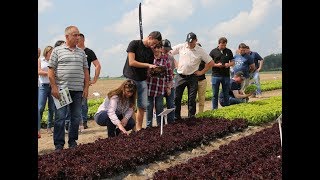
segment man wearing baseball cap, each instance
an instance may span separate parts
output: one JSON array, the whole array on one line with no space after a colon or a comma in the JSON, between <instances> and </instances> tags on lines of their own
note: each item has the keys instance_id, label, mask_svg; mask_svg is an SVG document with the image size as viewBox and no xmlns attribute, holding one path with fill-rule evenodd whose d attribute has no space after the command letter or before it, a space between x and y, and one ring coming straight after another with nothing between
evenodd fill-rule
<instances>
[{"instance_id":1,"label":"man wearing baseball cap","mask_svg":"<svg viewBox=\"0 0 320 180\"><path fill-rule=\"evenodd\" d=\"M176 80L175 87L176 89L175 94L175 107L176 105L175 114L175 119L181 119L181 103L182 97L185 87L189 88L188 89L188 117L194 117L196 112L196 99L198 84L198 80L197 76L203 75L207 71L215 64L211 57L206 53L204 49L197 44L197 37L195 33L191 32L187 34L186 42L177 45L172 47L171 54L175 55L179 54L179 61L177 69L178 74ZM198 69L202 59L206 64L204 69L200 71Z\"/></svg>"},{"instance_id":2,"label":"man wearing baseball cap","mask_svg":"<svg viewBox=\"0 0 320 180\"><path fill-rule=\"evenodd\" d=\"M248 102L249 96L253 95L251 94L253 93L248 94L244 94L244 93L241 89L241 85L244 80L246 79L243 72L242 71L238 71L238 73L237 71L231 80L230 79L230 83L229 98L229 105L242 103ZM219 97L219 102L221 106L227 106L226 102L225 104L223 96L224 97L222 92L220 92Z\"/></svg>"}]
</instances>

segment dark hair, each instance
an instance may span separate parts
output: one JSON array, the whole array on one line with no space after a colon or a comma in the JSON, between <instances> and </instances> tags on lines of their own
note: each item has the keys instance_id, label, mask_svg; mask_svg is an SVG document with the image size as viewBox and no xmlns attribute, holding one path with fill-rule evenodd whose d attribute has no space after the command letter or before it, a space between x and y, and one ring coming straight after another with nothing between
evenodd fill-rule
<instances>
[{"instance_id":1,"label":"dark hair","mask_svg":"<svg viewBox=\"0 0 320 180\"><path fill-rule=\"evenodd\" d=\"M62 40L58 40L55 44L54 47L56 47L61 45L65 43L66 42Z\"/></svg>"},{"instance_id":2,"label":"dark hair","mask_svg":"<svg viewBox=\"0 0 320 180\"><path fill-rule=\"evenodd\" d=\"M247 45L243 43L240 43L238 47L239 49L242 48L247 48Z\"/></svg>"},{"instance_id":3,"label":"dark hair","mask_svg":"<svg viewBox=\"0 0 320 180\"><path fill-rule=\"evenodd\" d=\"M150 33L149 36L151 36L153 38L159 40L157 41L162 41L162 36L160 32L158 31L154 31Z\"/></svg>"},{"instance_id":4,"label":"dark hair","mask_svg":"<svg viewBox=\"0 0 320 180\"><path fill-rule=\"evenodd\" d=\"M248 49L250 49L250 47L248 46L245 47Z\"/></svg>"},{"instance_id":5,"label":"dark hair","mask_svg":"<svg viewBox=\"0 0 320 180\"><path fill-rule=\"evenodd\" d=\"M223 43L227 43L227 39L224 37L220 37L218 41L218 44Z\"/></svg>"},{"instance_id":6,"label":"dark hair","mask_svg":"<svg viewBox=\"0 0 320 180\"><path fill-rule=\"evenodd\" d=\"M83 38L85 39L84 35L82 33L78 34Z\"/></svg>"}]
</instances>

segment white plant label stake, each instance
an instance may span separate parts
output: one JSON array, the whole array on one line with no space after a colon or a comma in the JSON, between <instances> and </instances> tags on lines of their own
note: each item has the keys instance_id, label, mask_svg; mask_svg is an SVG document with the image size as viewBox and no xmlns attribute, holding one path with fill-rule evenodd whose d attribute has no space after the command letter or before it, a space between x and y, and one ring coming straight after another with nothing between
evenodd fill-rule
<instances>
[{"instance_id":1,"label":"white plant label stake","mask_svg":"<svg viewBox=\"0 0 320 180\"><path fill-rule=\"evenodd\" d=\"M163 133L163 122L164 116L166 121L167 119L167 114L168 114L176 108L170 108L172 109L167 109L162 112L159 114L157 115L160 116L161 116L161 122L160 135L164 134Z\"/></svg>"}]
</instances>

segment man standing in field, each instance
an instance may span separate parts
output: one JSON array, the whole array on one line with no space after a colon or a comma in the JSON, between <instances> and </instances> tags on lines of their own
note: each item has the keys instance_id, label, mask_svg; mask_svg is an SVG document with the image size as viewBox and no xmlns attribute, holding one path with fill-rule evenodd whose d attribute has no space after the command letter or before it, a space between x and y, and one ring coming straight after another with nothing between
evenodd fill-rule
<instances>
[{"instance_id":1,"label":"man standing in field","mask_svg":"<svg viewBox=\"0 0 320 180\"><path fill-rule=\"evenodd\" d=\"M242 88L240 89L244 90L249 84L249 74L255 70L255 65L253 60L251 56L249 56L246 52L247 47L246 44L242 43L240 43L238 47L239 54L236 54L234 57L235 64L233 68L234 73L241 71L243 72L245 78L246 78L242 84Z\"/></svg>"},{"instance_id":2,"label":"man standing in field","mask_svg":"<svg viewBox=\"0 0 320 180\"><path fill-rule=\"evenodd\" d=\"M85 37L81 32L80 34L79 40L77 46L83 50L85 50L84 51L86 55L88 64L89 76L90 78L90 72L91 62L95 67L95 74L93 80L90 80L89 84L90 86L96 83L99 77L100 73L101 67L100 63L95 54L92 50L84 46L85 38ZM87 123L88 115L88 105L87 98L83 98L82 105L82 124L84 129L87 129L88 127Z\"/></svg>"},{"instance_id":3,"label":"man standing in field","mask_svg":"<svg viewBox=\"0 0 320 180\"><path fill-rule=\"evenodd\" d=\"M52 94L55 98L60 99L59 89L60 90L65 88L69 89L72 101L69 105L60 108L56 110L55 119L53 138L55 147L55 150L59 150L63 149L65 142L65 120L67 119L68 107L70 111L70 127L68 135L68 142L69 148L77 147L79 124L81 120L81 110L82 98L87 98L88 94L89 82L89 73L87 60L85 52L81 49L76 46L78 42L80 34L78 28L75 26L68 26L65 30L66 43L53 49L49 62L49 66L48 74L52 90Z\"/></svg>"},{"instance_id":4,"label":"man standing in field","mask_svg":"<svg viewBox=\"0 0 320 180\"><path fill-rule=\"evenodd\" d=\"M175 85L175 107L176 105L175 114L175 120L181 119L181 104L182 96L186 86L188 90L188 117L190 118L195 116L196 110L196 98L198 86L198 76L205 74L207 70L215 64L211 57L207 54L203 48L196 44L197 42L197 36L192 32L187 34L186 43L182 43L172 47L171 54L175 55L179 54L179 58L177 71L178 73ZM202 59L206 64L204 70L198 71L199 66L201 62Z\"/></svg>"},{"instance_id":5,"label":"man standing in field","mask_svg":"<svg viewBox=\"0 0 320 180\"><path fill-rule=\"evenodd\" d=\"M212 69L212 77L211 81L213 94L212 103L212 109L218 109L218 99L220 83L222 86L222 91L224 96L224 102L228 103L228 98L230 79L230 66L233 66L234 64L233 54L231 50L226 47L227 45L227 39L224 37L220 37L218 41L218 45L216 48L212 49L209 55L214 59L215 65Z\"/></svg>"},{"instance_id":6,"label":"man standing in field","mask_svg":"<svg viewBox=\"0 0 320 180\"><path fill-rule=\"evenodd\" d=\"M134 80L137 87L137 107L138 107L136 116L135 121L136 119L136 131L139 131L141 129L145 111L147 107L147 85L146 81L147 77L147 72L148 68L153 68L158 67L153 64L154 56L152 49L153 47L161 42L162 38L160 31L153 31L146 37L142 40L132 40L129 44L127 50L128 55L123 69L123 73L126 78Z\"/></svg>"},{"instance_id":7,"label":"man standing in field","mask_svg":"<svg viewBox=\"0 0 320 180\"><path fill-rule=\"evenodd\" d=\"M256 52L251 51L249 46L247 46L247 48L246 53L250 55L252 58L254 62L255 66L255 70L251 75L255 84L257 85L257 89L255 93L254 92L253 97L261 98L261 92L260 77L259 73L262 68L264 62L262 57Z\"/></svg>"}]
</instances>

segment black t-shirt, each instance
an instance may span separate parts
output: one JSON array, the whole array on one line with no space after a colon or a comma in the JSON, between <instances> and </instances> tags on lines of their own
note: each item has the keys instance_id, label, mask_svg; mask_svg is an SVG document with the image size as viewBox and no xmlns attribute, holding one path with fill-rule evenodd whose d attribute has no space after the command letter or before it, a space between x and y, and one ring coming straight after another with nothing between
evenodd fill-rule
<instances>
[{"instance_id":1,"label":"black t-shirt","mask_svg":"<svg viewBox=\"0 0 320 180\"><path fill-rule=\"evenodd\" d=\"M89 71L89 76L90 74L90 69L92 61L97 60L97 58L94 52L90 49L86 47L84 50L87 57L87 60L89 68L88 67Z\"/></svg>"},{"instance_id":2,"label":"black t-shirt","mask_svg":"<svg viewBox=\"0 0 320 180\"><path fill-rule=\"evenodd\" d=\"M225 63L229 63L229 61L233 59L233 54L231 50L227 48L221 51L217 47L211 51L209 55L211 56L215 63L219 63L220 62L224 65ZM212 76L219 76L230 77L230 68L224 68L212 67Z\"/></svg>"},{"instance_id":3,"label":"black t-shirt","mask_svg":"<svg viewBox=\"0 0 320 180\"><path fill-rule=\"evenodd\" d=\"M147 47L144 45L142 40L132 40L129 44L127 50L127 52L131 52L135 53L135 60L139 62L153 64L154 55L152 49ZM128 54L127 57L123 70L123 75L128 78L131 79L138 81L142 81L147 79L147 69L149 68L140 68L129 66Z\"/></svg>"},{"instance_id":4,"label":"black t-shirt","mask_svg":"<svg viewBox=\"0 0 320 180\"><path fill-rule=\"evenodd\" d=\"M235 98L234 94L233 93L234 90L240 90L241 88L241 83L239 83L235 82L235 81L234 79L230 79L229 90L229 96ZM223 92L221 91L219 95L220 100L222 97L223 99Z\"/></svg>"},{"instance_id":5,"label":"black t-shirt","mask_svg":"<svg viewBox=\"0 0 320 180\"><path fill-rule=\"evenodd\" d=\"M203 61L202 60L199 66L199 70L198 68L199 71L203 70L205 66L205 62ZM200 76L198 76L198 81L200 81L206 79L205 74L204 74Z\"/></svg>"}]
</instances>

